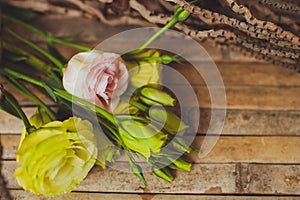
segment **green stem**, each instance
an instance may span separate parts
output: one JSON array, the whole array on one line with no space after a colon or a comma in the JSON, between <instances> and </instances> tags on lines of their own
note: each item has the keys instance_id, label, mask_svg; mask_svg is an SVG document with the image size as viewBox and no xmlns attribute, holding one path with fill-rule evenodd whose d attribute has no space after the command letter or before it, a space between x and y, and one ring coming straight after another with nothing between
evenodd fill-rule
<instances>
[{"instance_id":1,"label":"green stem","mask_svg":"<svg viewBox=\"0 0 300 200\"><path fill-rule=\"evenodd\" d=\"M11 22L16 23L20 25L34 33L38 34L39 35L47 41L49 42L53 42L67 46L75 48L79 50L86 51L91 50L91 48L76 44L69 42L64 40L47 34L41 30L27 23L12 17L5 15L3 15L3 19Z\"/></svg>"},{"instance_id":2,"label":"green stem","mask_svg":"<svg viewBox=\"0 0 300 200\"><path fill-rule=\"evenodd\" d=\"M112 114L101 108L85 100L75 96L63 90L56 88L52 88L52 91L53 89L55 95L60 97L70 102L73 102L78 104L79 105L84 105L89 108L89 109L94 110L104 118L110 121L113 125L117 125L114 118ZM37 86L47 89L46 87L48 87L47 84L41 81L25 75L17 72L10 69L5 68L3 71L12 76L18 79L21 79Z\"/></svg>"},{"instance_id":3,"label":"green stem","mask_svg":"<svg viewBox=\"0 0 300 200\"><path fill-rule=\"evenodd\" d=\"M2 68L0 72L3 74L7 74L6 75L15 77L15 78L24 80L30 83L44 88L46 84L44 82L37 80L33 78L17 72L13 70L6 68L3 69Z\"/></svg>"},{"instance_id":4,"label":"green stem","mask_svg":"<svg viewBox=\"0 0 300 200\"><path fill-rule=\"evenodd\" d=\"M45 56L57 66L61 71L62 73L63 65L58 59L57 59L50 54L48 52L37 45L23 37L12 30L6 27L4 30L13 36L17 39L21 41L38 51Z\"/></svg>"},{"instance_id":5,"label":"green stem","mask_svg":"<svg viewBox=\"0 0 300 200\"><path fill-rule=\"evenodd\" d=\"M10 78L8 78L4 76L1 77L9 84L14 87L21 92L26 96L29 98L44 110L48 115L51 119L52 120L56 120L56 118L54 112L42 101L28 89L23 85L18 82L17 80Z\"/></svg>"},{"instance_id":6,"label":"green stem","mask_svg":"<svg viewBox=\"0 0 300 200\"><path fill-rule=\"evenodd\" d=\"M55 37L47 36L47 38L44 38L48 41L51 41L56 43L59 44L60 44L74 48L75 48L82 51L87 51L92 50L92 48L83 46L81 45L76 44L60 39Z\"/></svg>"},{"instance_id":7,"label":"green stem","mask_svg":"<svg viewBox=\"0 0 300 200\"><path fill-rule=\"evenodd\" d=\"M153 35L138 49L132 52L132 54L136 54L139 53L149 46L149 45L163 33L173 26L175 24L178 22L177 17L174 16L166 25Z\"/></svg>"},{"instance_id":8,"label":"green stem","mask_svg":"<svg viewBox=\"0 0 300 200\"><path fill-rule=\"evenodd\" d=\"M70 101L68 102L73 102L79 105L84 105L89 108L89 109L94 110L104 118L106 119L114 125L116 126L117 124L112 114L101 108L85 100L78 97L74 96L71 94L63 90L57 89L58 88L53 88L55 94L60 97L64 99Z\"/></svg>"},{"instance_id":9,"label":"green stem","mask_svg":"<svg viewBox=\"0 0 300 200\"><path fill-rule=\"evenodd\" d=\"M22 120L25 126L27 131L30 133L33 127L31 125L28 119L25 114L16 100L11 94L6 91L4 92L5 98L5 99L10 106L16 111Z\"/></svg>"},{"instance_id":10,"label":"green stem","mask_svg":"<svg viewBox=\"0 0 300 200\"><path fill-rule=\"evenodd\" d=\"M15 54L25 56L26 58L25 62L29 65L34 67L34 68L38 70L42 73L47 75L51 78L57 83L59 84L61 81L53 71L53 67L50 65L46 63L32 54L31 54L16 46L3 41L3 49Z\"/></svg>"}]
</instances>

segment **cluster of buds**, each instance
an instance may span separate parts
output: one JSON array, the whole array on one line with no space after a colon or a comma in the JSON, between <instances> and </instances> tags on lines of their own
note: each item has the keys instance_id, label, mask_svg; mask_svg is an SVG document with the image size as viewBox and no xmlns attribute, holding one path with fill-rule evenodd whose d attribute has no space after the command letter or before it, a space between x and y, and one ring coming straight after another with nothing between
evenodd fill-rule
<instances>
[{"instance_id":1,"label":"cluster of buds","mask_svg":"<svg viewBox=\"0 0 300 200\"><path fill-rule=\"evenodd\" d=\"M175 99L168 93L159 87L147 85L136 90L130 103L138 109L138 117L128 118L119 118L119 133L126 146L140 157L144 158L150 165L153 173L159 177L169 182L173 181L174 178L171 172L172 169L176 170L178 169L188 171L190 170L192 164L183 159L183 155L192 151L192 149L185 139L185 132L188 127L177 115L165 108L166 107L175 106Z\"/></svg>"}]
</instances>

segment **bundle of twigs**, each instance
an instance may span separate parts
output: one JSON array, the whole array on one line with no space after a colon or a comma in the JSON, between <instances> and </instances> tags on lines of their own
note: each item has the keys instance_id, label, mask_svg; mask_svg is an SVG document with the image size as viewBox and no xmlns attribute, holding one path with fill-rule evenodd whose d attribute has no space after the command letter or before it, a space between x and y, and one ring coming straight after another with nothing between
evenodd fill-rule
<instances>
[{"instance_id":1,"label":"bundle of twigs","mask_svg":"<svg viewBox=\"0 0 300 200\"><path fill-rule=\"evenodd\" d=\"M175 7L179 5L192 13L190 19L183 23L175 25L175 28L192 37L199 41L206 40L211 40L218 46L232 49L283 66L300 71L300 2L296 0L254 0L250 1L242 0L211 0L193 1L193 5L185 0L154 0L150 1L142 0L67 0L63 1L55 0L0 0L12 5L46 13L53 13L74 16L83 16L89 18L98 20L102 23L112 26L120 25L121 24L146 26L150 23L160 25L166 24L170 19Z\"/></svg>"}]
</instances>

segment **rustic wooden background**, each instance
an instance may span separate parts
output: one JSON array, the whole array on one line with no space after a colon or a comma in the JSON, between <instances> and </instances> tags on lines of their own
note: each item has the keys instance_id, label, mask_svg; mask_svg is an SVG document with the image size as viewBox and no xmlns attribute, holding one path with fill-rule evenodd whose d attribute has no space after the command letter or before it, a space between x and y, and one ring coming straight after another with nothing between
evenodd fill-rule
<instances>
[{"instance_id":1,"label":"rustic wooden background","mask_svg":"<svg viewBox=\"0 0 300 200\"><path fill-rule=\"evenodd\" d=\"M222 51L217 49L209 43L202 43L217 64L225 84L227 99L227 115L224 128L221 136L211 153L203 159L193 158L194 164L191 172L177 172L177 177L173 183L167 183L151 174L144 174L149 183L149 187L144 187L140 181L133 175L111 169L103 170L95 166L88 176L73 193L52 199L157 199L203 199L207 200L232 199L252 200L265 199L300 199L300 74L274 65L243 56L237 52ZM93 47L106 38L114 34L133 27L107 27L98 23L79 18L64 18L53 16L47 16L32 22L47 32L60 36L84 31L76 40L80 43ZM22 125L21 121L0 111L0 139L3 146L2 165L1 171L7 182L7 187L14 199L49 199L44 197L34 195L21 189L14 178L13 173L17 166L14 154L18 146ZM201 123L195 143L200 145L209 120L209 109L210 101L206 94L205 85L201 79L193 73L193 67L176 67L191 83L198 97L201 111ZM29 117L35 112L35 107L31 101L16 93L18 99ZM59 47L68 58L76 52L69 48ZM28 37L42 44L41 39L28 33ZM124 168L129 164L123 161Z\"/></svg>"}]
</instances>

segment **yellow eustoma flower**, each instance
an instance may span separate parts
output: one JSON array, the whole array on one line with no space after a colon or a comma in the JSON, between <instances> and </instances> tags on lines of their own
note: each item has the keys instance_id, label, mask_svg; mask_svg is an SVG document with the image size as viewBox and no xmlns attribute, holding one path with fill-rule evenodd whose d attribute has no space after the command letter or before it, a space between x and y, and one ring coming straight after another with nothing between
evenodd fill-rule
<instances>
[{"instance_id":1,"label":"yellow eustoma flower","mask_svg":"<svg viewBox=\"0 0 300 200\"><path fill-rule=\"evenodd\" d=\"M50 122L51 122L51 120L47 113L45 111L41 110L37 110L36 114L33 115L29 120L30 124L34 127L36 128L40 128L41 126ZM24 125L23 130L21 136L19 147L20 149L20 145L22 144L22 142L27 134L27 132L25 127ZM18 161L18 156L17 159Z\"/></svg>"},{"instance_id":2,"label":"yellow eustoma flower","mask_svg":"<svg viewBox=\"0 0 300 200\"><path fill-rule=\"evenodd\" d=\"M42 194L48 196L54 196L69 192L75 189L78 185L86 176L95 163L97 155L97 150L93 134L93 128L91 122L74 117L72 117L62 122L60 121L54 121L43 125L33 132L24 138L17 153L19 157L20 167L16 169L14 174L20 186L36 194Z\"/></svg>"},{"instance_id":3,"label":"yellow eustoma flower","mask_svg":"<svg viewBox=\"0 0 300 200\"><path fill-rule=\"evenodd\" d=\"M126 65L129 72L129 77L131 85L137 88L141 87L145 85L154 84L160 84L161 80L161 62L157 60L151 60L147 61L142 61L136 62L132 61L130 62L126 62ZM154 50L149 50L145 52L135 55L136 59L140 58L149 57L158 58L160 55L158 51Z\"/></svg>"}]
</instances>

